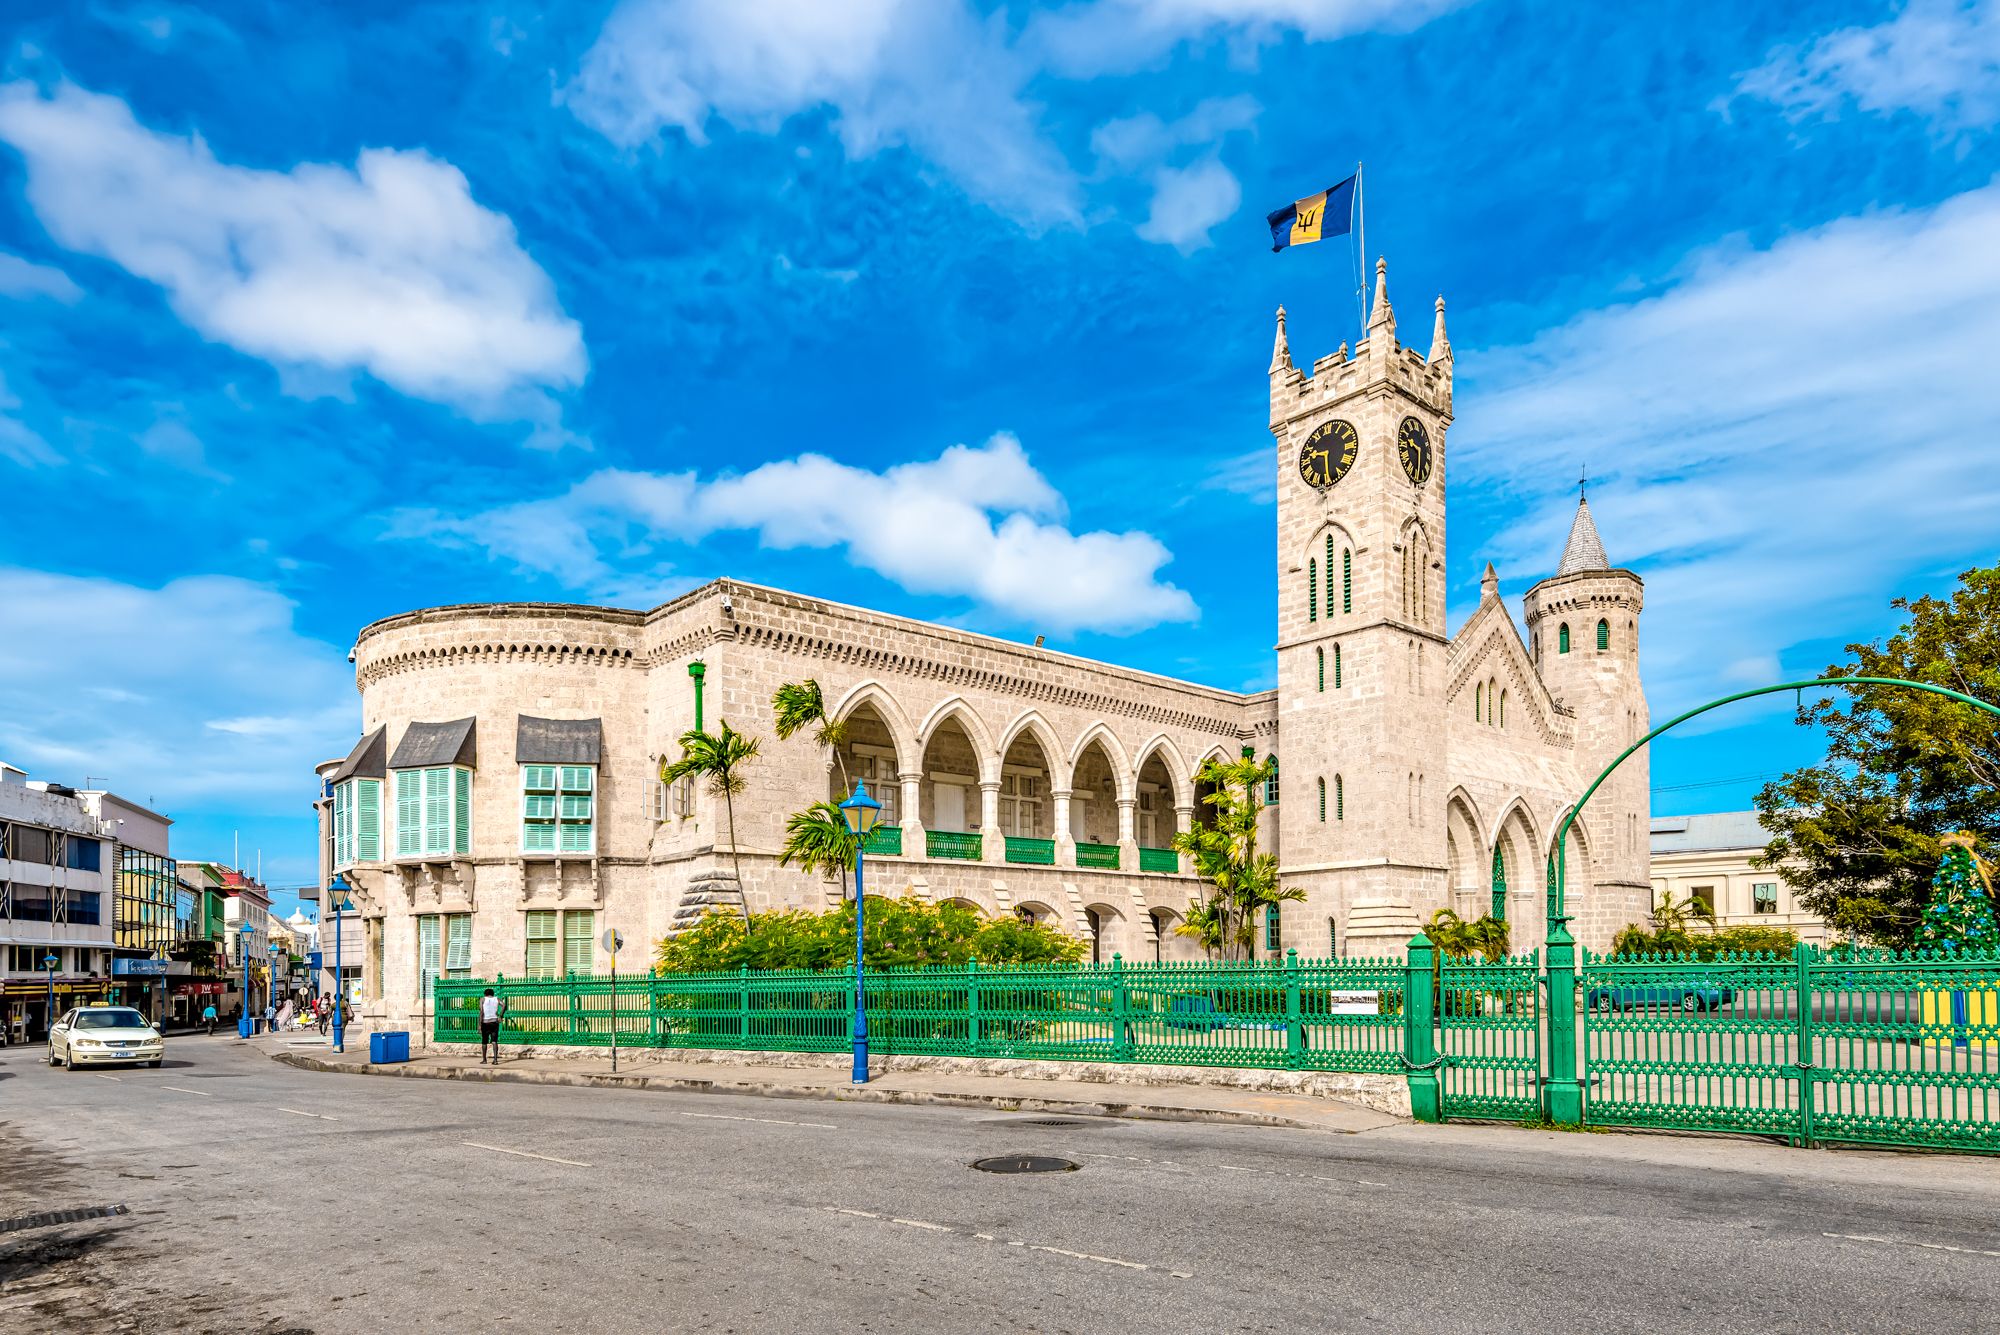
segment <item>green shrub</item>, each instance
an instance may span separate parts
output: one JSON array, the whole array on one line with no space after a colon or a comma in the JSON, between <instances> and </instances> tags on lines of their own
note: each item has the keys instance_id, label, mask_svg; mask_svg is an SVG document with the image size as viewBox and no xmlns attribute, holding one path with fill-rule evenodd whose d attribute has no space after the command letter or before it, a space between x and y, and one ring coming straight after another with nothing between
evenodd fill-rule
<instances>
[{"instance_id":1,"label":"green shrub","mask_svg":"<svg viewBox=\"0 0 2000 1335\"><path fill-rule=\"evenodd\" d=\"M1651 932L1633 923L1621 929L1614 939L1612 953L1620 956L1654 954L1688 955L1702 961L1711 961L1726 953L1757 953L1789 956L1799 942L1796 932L1786 928L1745 925L1734 926L1711 932L1692 932L1670 927Z\"/></svg>"},{"instance_id":2,"label":"green shrub","mask_svg":"<svg viewBox=\"0 0 2000 1335\"><path fill-rule=\"evenodd\" d=\"M875 968L957 968L976 958L981 964L1069 964L1081 959L1084 942L1052 927L1012 917L990 918L960 903L931 904L908 898L887 899L869 896L866 906L866 965ZM799 910L755 914L748 929L742 919L713 913L684 933L658 942L654 972L664 974L738 969L827 971L850 967L854 955L853 907L849 905L817 913Z\"/></svg>"}]
</instances>

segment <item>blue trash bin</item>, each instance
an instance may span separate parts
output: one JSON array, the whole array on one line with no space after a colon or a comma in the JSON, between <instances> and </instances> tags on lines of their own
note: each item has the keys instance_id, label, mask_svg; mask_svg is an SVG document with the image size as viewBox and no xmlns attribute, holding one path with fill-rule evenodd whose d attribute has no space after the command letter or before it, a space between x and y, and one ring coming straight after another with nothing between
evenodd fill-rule
<instances>
[{"instance_id":1,"label":"blue trash bin","mask_svg":"<svg viewBox=\"0 0 2000 1335\"><path fill-rule=\"evenodd\" d=\"M369 1036L371 1064L387 1064L409 1061L409 1035L407 1031L374 1031Z\"/></svg>"}]
</instances>

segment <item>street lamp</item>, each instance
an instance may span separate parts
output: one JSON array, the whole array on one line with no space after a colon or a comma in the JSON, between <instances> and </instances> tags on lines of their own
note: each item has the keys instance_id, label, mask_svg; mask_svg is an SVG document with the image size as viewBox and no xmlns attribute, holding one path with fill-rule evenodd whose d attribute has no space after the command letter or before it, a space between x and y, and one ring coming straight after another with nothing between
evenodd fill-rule
<instances>
[{"instance_id":1,"label":"street lamp","mask_svg":"<svg viewBox=\"0 0 2000 1335\"><path fill-rule=\"evenodd\" d=\"M329 904L335 916L336 938L332 1027L332 1044L334 1053L344 1052L344 1020L345 1002L342 963L342 916L350 907L347 901L348 887L341 876L335 875L329 885Z\"/></svg>"},{"instance_id":2,"label":"street lamp","mask_svg":"<svg viewBox=\"0 0 2000 1335\"><path fill-rule=\"evenodd\" d=\"M45 1032L53 1028L55 1021L53 974L59 962L59 958L53 951L44 955L43 964L47 974L48 986L45 1019Z\"/></svg>"},{"instance_id":3,"label":"street lamp","mask_svg":"<svg viewBox=\"0 0 2000 1335\"><path fill-rule=\"evenodd\" d=\"M252 1034L254 1028L250 1008L250 958L248 953L247 914L246 921L239 926L238 941L239 955L243 973L241 1012L238 1024L239 1039L248 1039Z\"/></svg>"},{"instance_id":4,"label":"street lamp","mask_svg":"<svg viewBox=\"0 0 2000 1335\"><path fill-rule=\"evenodd\" d=\"M879 821L882 806L865 792L865 782L857 780L853 794L838 806L850 832L857 835L855 877L855 917L856 943L854 976L853 1067L852 1081L857 1084L868 1083L868 1054L865 1009L864 957L865 895L863 877L863 847Z\"/></svg>"}]
</instances>

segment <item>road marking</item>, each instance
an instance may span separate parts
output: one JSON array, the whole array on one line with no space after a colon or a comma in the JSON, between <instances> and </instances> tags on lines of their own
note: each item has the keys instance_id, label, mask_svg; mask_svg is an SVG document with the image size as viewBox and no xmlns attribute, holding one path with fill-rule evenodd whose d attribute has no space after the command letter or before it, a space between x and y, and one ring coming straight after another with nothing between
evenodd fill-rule
<instances>
[{"instance_id":1,"label":"road marking","mask_svg":"<svg viewBox=\"0 0 2000 1335\"><path fill-rule=\"evenodd\" d=\"M502 1147L475 1142L461 1142L463 1145L505 1154L557 1163L575 1167L591 1168L591 1164Z\"/></svg>"},{"instance_id":2,"label":"road marking","mask_svg":"<svg viewBox=\"0 0 2000 1335\"><path fill-rule=\"evenodd\" d=\"M1327 1183L1337 1185L1357 1185L1387 1189L1390 1184L1360 1179L1349 1179L1312 1174L1292 1173L1253 1167L1223 1164L1210 1165L1219 1170L1246 1173L1288 1179ZM1156 1160L1137 1156L1094 1153L1084 1153L1080 1157L1145 1164L1177 1171L1189 1171L1192 1166L1173 1161Z\"/></svg>"},{"instance_id":3,"label":"road marking","mask_svg":"<svg viewBox=\"0 0 2000 1335\"><path fill-rule=\"evenodd\" d=\"M1166 1270L1150 1264L1033 1243L1017 1239L1000 1239L993 1235L979 1232L962 1233L957 1229L933 1222L894 1217L856 1209L837 1207L822 1207L830 1213L868 1219L889 1224L964 1237L979 1241L986 1242L1145 1272L1158 1273L1182 1280L1193 1278L1192 1273Z\"/></svg>"},{"instance_id":4,"label":"road marking","mask_svg":"<svg viewBox=\"0 0 2000 1335\"><path fill-rule=\"evenodd\" d=\"M122 1077L115 1076L102 1073L92 1073L95 1077L110 1080L117 1081L122 1080Z\"/></svg>"},{"instance_id":5,"label":"road marking","mask_svg":"<svg viewBox=\"0 0 2000 1335\"><path fill-rule=\"evenodd\" d=\"M280 1106L278 1110L297 1115L323 1120L340 1120L339 1118Z\"/></svg>"},{"instance_id":6,"label":"road marking","mask_svg":"<svg viewBox=\"0 0 2000 1335\"><path fill-rule=\"evenodd\" d=\"M167 1086L163 1084L161 1088L175 1091L202 1097L213 1097L212 1093L173 1086Z\"/></svg>"},{"instance_id":7,"label":"road marking","mask_svg":"<svg viewBox=\"0 0 2000 1335\"><path fill-rule=\"evenodd\" d=\"M2000 1258L2000 1251L1986 1250L1868 1235L1854 1235L1828 1232L1822 1234L1825 1238L1911 1247L1944 1252Z\"/></svg>"},{"instance_id":8,"label":"road marking","mask_svg":"<svg viewBox=\"0 0 2000 1335\"><path fill-rule=\"evenodd\" d=\"M708 1120L727 1120L823 1129L839 1129L832 1124L825 1124L734 1115L707 1114L674 1110L668 1110L681 1117Z\"/></svg>"}]
</instances>

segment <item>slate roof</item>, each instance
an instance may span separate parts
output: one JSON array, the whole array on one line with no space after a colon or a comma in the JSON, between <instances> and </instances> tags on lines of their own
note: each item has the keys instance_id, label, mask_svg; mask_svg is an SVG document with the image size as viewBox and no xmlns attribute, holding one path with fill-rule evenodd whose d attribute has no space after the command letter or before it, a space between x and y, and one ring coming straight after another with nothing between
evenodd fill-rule
<instances>
[{"instance_id":1,"label":"slate roof","mask_svg":"<svg viewBox=\"0 0 2000 1335\"><path fill-rule=\"evenodd\" d=\"M330 778L329 783L337 784L351 778L384 778L386 774L386 725L377 728L359 739L340 767Z\"/></svg>"},{"instance_id":2,"label":"slate roof","mask_svg":"<svg viewBox=\"0 0 2000 1335\"><path fill-rule=\"evenodd\" d=\"M601 721L596 718L569 720L544 719L522 715L518 717L516 751L517 764L540 764L599 765L601 758Z\"/></svg>"},{"instance_id":3,"label":"slate roof","mask_svg":"<svg viewBox=\"0 0 2000 1335\"><path fill-rule=\"evenodd\" d=\"M411 723L405 731L388 763L390 770L449 765L475 766L475 716L442 723Z\"/></svg>"}]
</instances>

